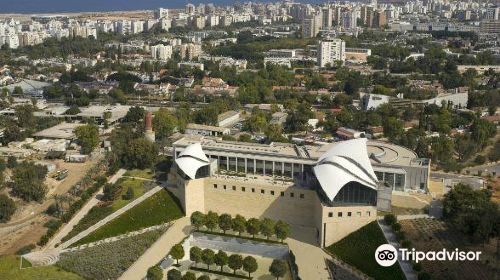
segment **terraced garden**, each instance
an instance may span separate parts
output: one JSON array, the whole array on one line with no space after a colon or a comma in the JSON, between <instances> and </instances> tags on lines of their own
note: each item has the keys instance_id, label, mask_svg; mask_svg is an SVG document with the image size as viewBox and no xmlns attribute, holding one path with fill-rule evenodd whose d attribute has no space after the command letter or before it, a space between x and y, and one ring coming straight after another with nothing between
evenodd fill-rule
<instances>
[{"instance_id":1,"label":"terraced garden","mask_svg":"<svg viewBox=\"0 0 500 280\"><path fill-rule=\"evenodd\" d=\"M173 195L166 190L162 190L148 198L119 216L74 244L72 246L76 246L92 242L138 230L178 219L184 215L179 202Z\"/></svg>"},{"instance_id":2,"label":"terraced garden","mask_svg":"<svg viewBox=\"0 0 500 280\"><path fill-rule=\"evenodd\" d=\"M64 241L68 240L96 223L102 219L120 209L139 197L147 191L145 187L145 181L139 179L127 178L122 178L115 184L119 184L121 186L121 190L114 201L110 202L103 202L99 204L92 208L82 220L74 227L70 233L61 240ZM134 195L131 199L125 199L123 196L130 187L133 191Z\"/></svg>"},{"instance_id":3,"label":"terraced garden","mask_svg":"<svg viewBox=\"0 0 500 280\"><path fill-rule=\"evenodd\" d=\"M13 256L2 256L0 259L0 279L17 280L47 279L54 279L77 280L83 280L83 278L76 274L67 271L61 268L54 266L32 267L20 269L20 261L19 257Z\"/></svg>"},{"instance_id":4,"label":"terraced garden","mask_svg":"<svg viewBox=\"0 0 500 280\"><path fill-rule=\"evenodd\" d=\"M422 266L423 270L431 274L433 279L496 279L500 273L500 263L495 255L496 251L496 241L492 240L489 244L481 245L476 245L468 243L466 238L454 230L447 227L446 223L442 221L433 219L417 219L413 220L404 220L399 222L401 225L407 239L411 241L413 247L418 250L425 251L438 251L444 248L451 250L455 250L455 248L466 251L481 251L480 261L467 261L463 262L453 261L423 261Z\"/></svg>"},{"instance_id":5,"label":"terraced garden","mask_svg":"<svg viewBox=\"0 0 500 280\"><path fill-rule=\"evenodd\" d=\"M397 263L390 267L383 267L378 264L375 259L375 252L378 246L387 242L383 234L376 221L374 221L349 235L343 239L327 248L329 252L335 255L343 261L355 267L367 275L376 279L385 280L395 280L406 279L401 269Z\"/></svg>"}]
</instances>

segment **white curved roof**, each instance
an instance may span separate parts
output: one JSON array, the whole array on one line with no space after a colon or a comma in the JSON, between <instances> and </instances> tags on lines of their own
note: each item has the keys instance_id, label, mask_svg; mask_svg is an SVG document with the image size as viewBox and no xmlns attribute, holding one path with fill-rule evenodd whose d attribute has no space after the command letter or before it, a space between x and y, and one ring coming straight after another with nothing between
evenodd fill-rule
<instances>
[{"instance_id":1,"label":"white curved roof","mask_svg":"<svg viewBox=\"0 0 500 280\"><path fill-rule=\"evenodd\" d=\"M198 169L209 164L209 160L203 151L200 143L195 143L186 147L186 149L179 154L175 161L178 167L191 179L195 179L196 173Z\"/></svg>"},{"instance_id":2,"label":"white curved roof","mask_svg":"<svg viewBox=\"0 0 500 280\"><path fill-rule=\"evenodd\" d=\"M377 178L374 172L370 161L368 157L367 148L367 140L364 138L357 139L341 142L335 145L319 158L317 165L313 169L315 174L323 190L330 200L333 200L340 190L349 182L357 182L372 189L377 190Z\"/></svg>"}]
</instances>

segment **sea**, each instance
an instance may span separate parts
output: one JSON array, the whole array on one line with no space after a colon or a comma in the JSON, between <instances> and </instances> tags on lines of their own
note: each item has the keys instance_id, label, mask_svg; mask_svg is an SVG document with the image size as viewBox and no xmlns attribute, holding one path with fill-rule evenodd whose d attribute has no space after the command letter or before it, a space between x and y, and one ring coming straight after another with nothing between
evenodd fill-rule
<instances>
[{"instance_id":1,"label":"sea","mask_svg":"<svg viewBox=\"0 0 500 280\"><path fill-rule=\"evenodd\" d=\"M109 11L149 10L161 7L166 8L181 8L190 3L194 4L205 3L205 4L212 3L218 6L231 5L248 1L244 0L239 1L233 0L192 0L188 1L184 0L0 0L0 14L16 13L29 14L56 13L98 12ZM274 2L271 0L260 0L252 2ZM316 2L316 0L306 1L299 2Z\"/></svg>"}]
</instances>

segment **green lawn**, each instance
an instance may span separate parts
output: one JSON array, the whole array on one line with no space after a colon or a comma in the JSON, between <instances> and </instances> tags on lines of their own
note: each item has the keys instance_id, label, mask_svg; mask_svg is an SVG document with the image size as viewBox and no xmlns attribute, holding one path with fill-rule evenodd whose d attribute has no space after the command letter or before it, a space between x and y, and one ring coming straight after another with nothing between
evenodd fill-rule
<instances>
[{"instance_id":1,"label":"green lawn","mask_svg":"<svg viewBox=\"0 0 500 280\"><path fill-rule=\"evenodd\" d=\"M79 241L74 244L73 246L84 244L123 234L156 225L168 222L180 218L184 215L181 206L176 198L166 190L162 190L160 191L124 213Z\"/></svg>"},{"instance_id":2,"label":"green lawn","mask_svg":"<svg viewBox=\"0 0 500 280\"><path fill-rule=\"evenodd\" d=\"M379 245L388 243L387 242L383 234L376 221L371 223L354 232L338 242L328 247L327 250L335 255L345 262L355 267L369 276L381 280L393 280L405 279L404 275L397 263L390 267L383 267L378 264L375 259L375 251Z\"/></svg>"},{"instance_id":3,"label":"green lawn","mask_svg":"<svg viewBox=\"0 0 500 280\"><path fill-rule=\"evenodd\" d=\"M13 256L2 256L0 259L0 279L17 280L31 280L35 279L54 280L64 279L67 280L79 280L84 279L74 273L68 272L58 267L54 266L32 267L30 268L20 269L20 261L19 257Z\"/></svg>"},{"instance_id":4,"label":"green lawn","mask_svg":"<svg viewBox=\"0 0 500 280\"><path fill-rule=\"evenodd\" d=\"M122 178L116 183L122 186L121 193L117 197L112 203L106 205L102 205L94 206L80 221L72 230L69 234L62 239L64 241L68 240L96 223L131 202L145 193L144 183L146 182L139 179L126 178ZM126 193L129 186L134 190L134 198L127 200L123 200L122 195Z\"/></svg>"},{"instance_id":5,"label":"green lawn","mask_svg":"<svg viewBox=\"0 0 500 280\"><path fill-rule=\"evenodd\" d=\"M123 175L125 176L142 178L147 179L153 179L154 175L151 169L132 169L134 170L129 170Z\"/></svg>"}]
</instances>

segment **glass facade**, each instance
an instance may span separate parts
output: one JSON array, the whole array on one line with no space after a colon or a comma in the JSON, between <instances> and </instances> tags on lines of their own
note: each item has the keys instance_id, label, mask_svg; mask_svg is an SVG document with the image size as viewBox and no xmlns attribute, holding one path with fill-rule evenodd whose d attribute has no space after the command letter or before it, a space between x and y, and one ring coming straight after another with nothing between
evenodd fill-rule
<instances>
[{"instance_id":1,"label":"glass facade","mask_svg":"<svg viewBox=\"0 0 500 280\"><path fill-rule=\"evenodd\" d=\"M343 187L339 192L334 199L333 204L338 206L357 205L368 205L375 206L377 199L377 191L356 182L350 182Z\"/></svg>"}]
</instances>

